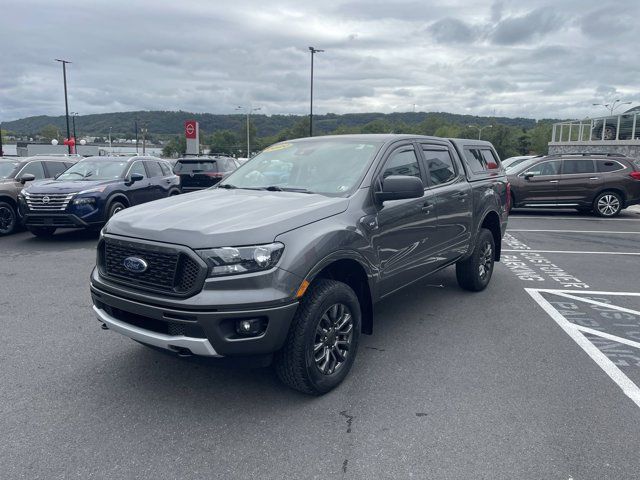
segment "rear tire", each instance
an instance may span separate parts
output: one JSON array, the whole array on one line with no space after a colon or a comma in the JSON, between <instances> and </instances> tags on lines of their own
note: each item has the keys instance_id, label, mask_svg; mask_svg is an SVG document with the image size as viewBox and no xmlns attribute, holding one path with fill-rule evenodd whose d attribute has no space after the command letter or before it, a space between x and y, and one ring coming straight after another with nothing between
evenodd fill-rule
<instances>
[{"instance_id":1,"label":"rear tire","mask_svg":"<svg viewBox=\"0 0 640 480\"><path fill-rule=\"evenodd\" d=\"M481 228L472 254L468 259L460 261L456 263L456 278L461 288L470 291L480 291L485 289L489 283L493 272L495 256L495 244L493 234L487 229Z\"/></svg>"},{"instance_id":2,"label":"rear tire","mask_svg":"<svg viewBox=\"0 0 640 480\"><path fill-rule=\"evenodd\" d=\"M617 216L623 208L623 199L618 193L611 191L607 191L598 195L595 199L593 205L593 211L598 216L608 218Z\"/></svg>"},{"instance_id":3,"label":"rear tire","mask_svg":"<svg viewBox=\"0 0 640 480\"><path fill-rule=\"evenodd\" d=\"M28 230L34 235L38 237L45 238L51 238L54 234L56 230L56 227L27 227Z\"/></svg>"},{"instance_id":4,"label":"rear tire","mask_svg":"<svg viewBox=\"0 0 640 480\"><path fill-rule=\"evenodd\" d=\"M17 214L15 208L11 204L4 202L0 202L0 236L8 235L14 232L18 223L17 218Z\"/></svg>"},{"instance_id":5,"label":"rear tire","mask_svg":"<svg viewBox=\"0 0 640 480\"><path fill-rule=\"evenodd\" d=\"M321 395L331 390L340 384L348 374L353 364L357 351L361 325L361 311L357 296L347 284L333 280L321 279L314 282L302 299L294 317L284 347L275 355L275 366L276 372L281 381L293 389L312 395Z\"/></svg>"}]
</instances>

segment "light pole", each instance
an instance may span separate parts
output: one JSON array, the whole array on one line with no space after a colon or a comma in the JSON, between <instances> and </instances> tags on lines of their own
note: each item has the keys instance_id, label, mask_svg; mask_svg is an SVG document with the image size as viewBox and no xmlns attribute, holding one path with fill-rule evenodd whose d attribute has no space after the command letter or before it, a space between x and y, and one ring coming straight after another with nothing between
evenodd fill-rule
<instances>
[{"instance_id":1,"label":"light pole","mask_svg":"<svg viewBox=\"0 0 640 480\"><path fill-rule=\"evenodd\" d=\"M489 125L481 127L476 125L468 125L469 128L473 128L478 129L478 139L479 141L481 139L482 131L485 129L494 127L492 126L494 125Z\"/></svg>"},{"instance_id":2,"label":"light pole","mask_svg":"<svg viewBox=\"0 0 640 480\"><path fill-rule=\"evenodd\" d=\"M2 126L0 122L0 157L4 156L3 155L3 151L2 134Z\"/></svg>"},{"instance_id":3,"label":"light pole","mask_svg":"<svg viewBox=\"0 0 640 480\"><path fill-rule=\"evenodd\" d=\"M146 134L148 130L145 125L141 130L142 136L142 155L145 156L146 152Z\"/></svg>"},{"instance_id":4,"label":"light pole","mask_svg":"<svg viewBox=\"0 0 640 480\"><path fill-rule=\"evenodd\" d=\"M109 127L109 144L110 154L113 155L112 144L112 139L111 135L112 131L112 127Z\"/></svg>"},{"instance_id":5,"label":"light pole","mask_svg":"<svg viewBox=\"0 0 640 480\"><path fill-rule=\"evenodd\" d=\"M74 153L78 154L77 153L77 145L76 128L75 119L79 114L76 112L71 112L73 129L74 149Z\"/></svg>"},{"instance_id":6,"label":"light pole","mask_svg":"<svg viewBox=\"0 0 640 480\"><path fill-rule=\"evenodd\" d=\"M247 161L250 157L250 113L261 110L261 107L255 107L257 108L250 107L246 109L242 106L238 106L235 110L242 110L242 111L246 110L246 130L247 152Z\"/></svg>"},{"instance_id":7,"label":"light pole","mask_svg":"<svg viewBox=\"0 0 640 480\"><path fill-rule=\"evenodd\" d=\"M325 51L320 49L316 49L310 45L309 49L311 56L311 64L310 99L309 132L309 136L312 137L313 135L313 128L312 124L313 120L313 90L314 68L314 54L323 52Z\"/></svg>"},{"instance_id":8,"label":"light pole","mask_svg":"<svg viewBox=\"0 0 640 480\"><path fill-rule=\"evenodd\" d=\"M138 126L137 117L134 122L135 132L136 150L136 154L138 154Z\"/></svg>"},{"instance_id":9,"label":"light pole","mask_svg":"<svg viewBox=\"0 0 640 480\"><path fill-rule=\"evenodd\" d=\"M621 102L621 99L617 99L612 102L605 104L594 103L591 105L596 106L602 106L606 108L610 111L610 115L613 116L615 109L623 105L631 104L632 102L629 101L625 102Z\"/></svg>"},{"instance_id":10,"label":"light pole","mask_svg":"<svg viewBox=\"0 0 640 480\"><path fill-rule=\"evenodd\" d=\"M55 61L61 62L63 66L63 78L64 84L65 106L66 124L67 136L67 140L69 140L70 136L69 112L68 103L67 89L66 70L66 64L70 63L72 62L60 59L55 59ZM68 153L71 154L71 145L68 145Z\"/></svg>"}]
</instances>

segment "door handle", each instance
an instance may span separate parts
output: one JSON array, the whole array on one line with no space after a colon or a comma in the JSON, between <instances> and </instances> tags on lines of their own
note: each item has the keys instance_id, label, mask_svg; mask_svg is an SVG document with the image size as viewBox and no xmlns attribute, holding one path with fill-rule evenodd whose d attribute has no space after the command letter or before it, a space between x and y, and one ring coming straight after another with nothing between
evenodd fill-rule
<instances>
[{"instance_id":1,"label":"door handle","mask_svg":"<svg viewBox=\"0 0 640 480\"><path fill-rule=\"evenodd\" d=\"M597 180L600 178L598 177L591 177L588 179L593 180Z\"/></svg>"},{"instance_id":2,"label":"door handle","mask_svg":"<svg viewBox=\"0 0 640 480\"><path fill-rule=\"evenodd\" d=\"M464 198L468 196L467 192L459 192L452 194L453 197L460 198Z\"/></svg>"},{"instance_id":3,"label":"door handle","mask_svg":"<svg viewBox=\"0 0 640 480\"><path fill-rule=\"evenodd\" d=\"M430 213L434 205L431 203L426 203L422 206L421 210L423 213L428 214Z\"/></svg>"},{"instance_id":4,"label":"door handle","mask_svg":"<svg viewBox=\"0 0 640 480\"><path fill-rule=\"evenodd\" d=\"M557 183L560 181L556 180L553 180L549 181L549 183Z\"/></svg>"}]
</instances>

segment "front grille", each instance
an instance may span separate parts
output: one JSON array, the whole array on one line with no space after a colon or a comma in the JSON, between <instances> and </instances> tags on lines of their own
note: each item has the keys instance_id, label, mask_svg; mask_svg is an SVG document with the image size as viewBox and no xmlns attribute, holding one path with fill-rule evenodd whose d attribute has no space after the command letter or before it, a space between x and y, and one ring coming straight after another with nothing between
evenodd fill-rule
<instances>
[{"instance_id":1,"label":"front grille","mask_svg":"<svg viewBox=\"0 0 640 480\"><path fill-rule=\"evenodd\" d=\"M26 222L28 224L26 225L39 226L71 227L75 227L76 225L72 219L64 215L54 215L50 216L29 216Z\"/></svg>"},{"instance_id":2,"label":"front grille","mask_svg":"<svg viewBox=\"0 0 640 480\"><path fill-rule=\"evenodd\" d=\"M25 193L25 200L28 208L32 211L46 211L51 212L60 211L64 211L75 194L74 193L68 194L33 194Z\"/></svg>"},{"instance_id":3,"label":"front grille","mask_svg":"<svg viewBox=\"0 0 640 480\"><path fill-rule=\"evenodd\" d=\"M203 279L205 273L204 268L186 252L174 248L106 238L100 248L101 252L100 267L103 274L117 282L135 285L150 290L182 294L191 293ZM132 257L144 260L148 267L142 272L133 272L124 266L125 259Z\"/></svg>"}]
</instances>

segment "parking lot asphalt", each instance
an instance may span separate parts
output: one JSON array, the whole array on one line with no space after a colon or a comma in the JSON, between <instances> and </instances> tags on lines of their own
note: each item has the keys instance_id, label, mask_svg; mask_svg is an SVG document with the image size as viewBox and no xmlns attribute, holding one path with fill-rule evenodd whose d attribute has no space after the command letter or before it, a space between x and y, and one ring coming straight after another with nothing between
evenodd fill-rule
<instances>
[{"instance_id":1,"label":"parking lot asphalt","mask_svg":"<svg viewBox=\"0 0 640 480\"><path fill-rule=\"evenodd\" d=\"M601 219L573 212L520 211L511 216L503 256L487 291L473 294L463 291L456 285L454 268L449 268L403 290L377 308L374 335L364 337L352 372L341 387L320 398L308 397L281 386L270 369L227 366L206 360L182 359L151 350L121 336L101 329L91 313L88 277L94 262L95 234L63 230L50 240L37 239L24 232L0 239L0 319L3 333L0 364L0 478L244 478L623 479L640 477L640 268L640 213L626 210L616 219Z\"/></svg>"}]
</instances>

